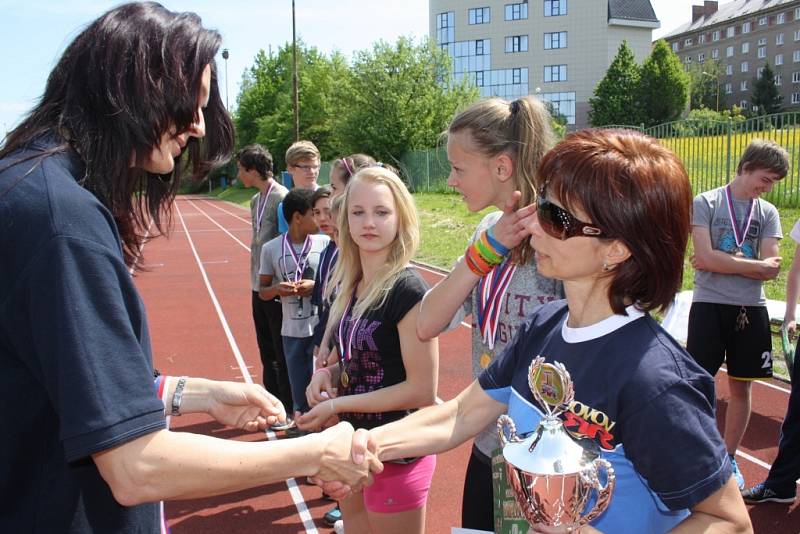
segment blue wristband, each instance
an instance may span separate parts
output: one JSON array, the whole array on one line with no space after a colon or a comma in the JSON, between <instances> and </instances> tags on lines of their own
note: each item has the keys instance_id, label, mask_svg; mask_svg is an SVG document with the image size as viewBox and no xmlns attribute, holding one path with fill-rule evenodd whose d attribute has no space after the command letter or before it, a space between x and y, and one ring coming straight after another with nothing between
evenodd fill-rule
<instances>
[{"instance_id":1,"label":"blue wristband","mask_svg":"<svg viewBox=\"0 0 800 534\"><path fill-rule=\"evenodd\" d=\"M510 249L501 244L495 237L493 230L494 226L491 226L487 231L487 239L489 243L495 250L499 255L506 256L510 253Z\"/></svg>"}]
</instances>

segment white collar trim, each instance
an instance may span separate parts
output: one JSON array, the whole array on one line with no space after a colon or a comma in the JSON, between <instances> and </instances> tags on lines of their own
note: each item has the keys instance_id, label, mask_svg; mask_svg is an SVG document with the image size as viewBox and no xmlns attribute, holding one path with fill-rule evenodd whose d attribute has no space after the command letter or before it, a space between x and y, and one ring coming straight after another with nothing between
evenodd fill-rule
<instances>
[{"instance_id":1,"label":"white collar trim","mask_svg":"<svg viewBox=\"0 0 800 534\"><path fill-rule=\"evenodd\" d=\"M627 316L619 315L615 314L594 324L585 327L573 328L566 325L569 319L569 311L561 328L562 337L566 343L578 343L600 338L644 316L644 312L631 305L626 308Z\"/></svg>"}]
</instances>

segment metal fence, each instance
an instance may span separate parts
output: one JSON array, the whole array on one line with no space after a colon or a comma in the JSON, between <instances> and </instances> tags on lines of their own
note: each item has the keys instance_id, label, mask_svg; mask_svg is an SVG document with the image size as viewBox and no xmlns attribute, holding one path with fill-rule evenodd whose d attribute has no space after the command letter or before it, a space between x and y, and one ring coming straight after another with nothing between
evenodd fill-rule
<instances>
[{"instance_id":1,"label":"metal fence","mask_svg":"<svg viewBox=\"0 0 800 534\"><path fill-rule=\"evenodd\" d=\"M790 168L787 177L778 183L765 198L780 207L800 207L800 171L796 156L800 154L800 112L789 112L747 119L721 121L698 119L676 121L647 128L637 126L617 125L613 127L636 129L656 138L678 155L684 163L695 193L723 185L735 176L738 161L749 142L757 138L772 140L786 148L790 156ZM401 157L400 169L412 191L427 191L434 192L448 190L446 180L450 169L444 146L428 150L412 151Z\"/></svg>"}]
</instances>

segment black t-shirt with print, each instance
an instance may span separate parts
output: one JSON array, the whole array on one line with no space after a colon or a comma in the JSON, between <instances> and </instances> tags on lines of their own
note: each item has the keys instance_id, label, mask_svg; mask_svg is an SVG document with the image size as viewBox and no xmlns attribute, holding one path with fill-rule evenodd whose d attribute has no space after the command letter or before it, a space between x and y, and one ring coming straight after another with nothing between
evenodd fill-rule
<instances>
[{"instance_id":1,"label":"black t-shirt with print","mask_svg":"<svg viewBox=\"0 0 800 534\"><path fill-rule=\"evenodd\" d=\"M350 378L346 388L339 384L339 396L367 393L403 382L406 378L397 325L405 316L423 297L428 286L418 273L410 268L405 268L399 275L395 283L381 306L366 313L358 322L352 340L351 358L345 362L340 354L340 365ZM381 413L340 413L340 418L351 423L356 428L373 428L400 419L409 413L408 409ZM345 339L351 338L350 333L352 326L349 313L345 318ZM335 341L340 348L338 328L335 333Z\"/></svg>"}]
</instances>

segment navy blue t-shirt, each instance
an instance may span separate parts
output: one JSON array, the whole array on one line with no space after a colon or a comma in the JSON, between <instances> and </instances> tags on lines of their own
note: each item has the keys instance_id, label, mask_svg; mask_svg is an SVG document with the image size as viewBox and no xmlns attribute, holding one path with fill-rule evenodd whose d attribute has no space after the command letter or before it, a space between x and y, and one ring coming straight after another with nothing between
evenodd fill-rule
<instances>
[{"instance_id":1,"label":"navy blue t-shirt","mask_svg":"<svg viewBox=\"0 0 800 534\"><path fill-rule=\"evenodd\" d=\"M616 486L609 509L591 524L603 532L637 532L655 534L668 531L688 515L688 510L722 487L731 476L731 465L717 427L714 412L715 395L713 379L648 315L628 307L629 317L616 315L589 327L574 329L565 326L568 310L564 300L545 304L537 309L511 345L479 377L479 384L492 398L506 404L519 434L533 432L544 414L528 387L528 369L533 359L540 355L548 362L557 361L564 364L574 383L575 400L561 417L569 431L577 437L593 439L601 448L603 457L611 462L616 474Z\"/></svg>"},{"instance_id":2,"label":"navy blue t-shirt","mask_svg":"<svg viewBox=\"0 0 800 534\"><path fill-rule=\"evenodd\" d=\"M0 436L0 532L159 532L159 511L157 503L130 507L119 506L90 456L165 427L163 407L154 390L151 352L144 308L124 262L116 225L110 212L76 181L84 175L83 165L72 151L45 155L45 151L56 146L54 139L42 139L25 151L18 151L0 162L0 405L3 411ZM10 163L32 155L36 157L9 167Z\"/></svg>"}]
</instances>

